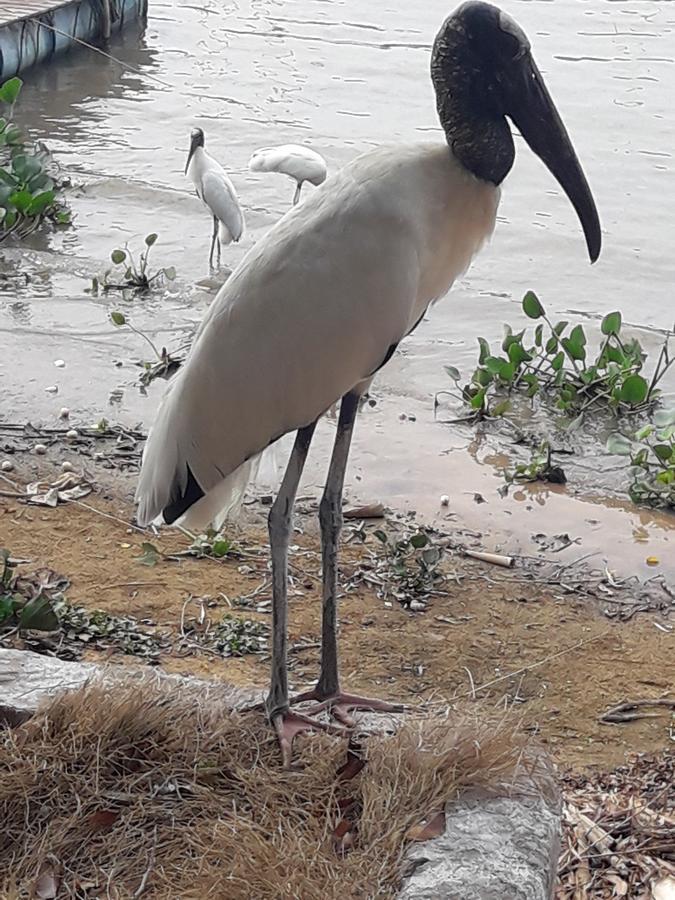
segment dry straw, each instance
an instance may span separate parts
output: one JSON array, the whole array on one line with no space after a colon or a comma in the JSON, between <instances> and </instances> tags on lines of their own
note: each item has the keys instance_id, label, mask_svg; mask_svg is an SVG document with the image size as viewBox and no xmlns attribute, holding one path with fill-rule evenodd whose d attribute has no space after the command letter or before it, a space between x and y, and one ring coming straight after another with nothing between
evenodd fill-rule
<instances>
[{"instance_id":1,"label":"dry straw","mask_svg":"<svg viewBox=\"0 0 675 900\"><path fill-rule=\"evenodd\" d=\"M440 718L415 719L404 724L395 736L368 738L366 768L347 781L335 775L347 758L345 740L321 734L296 741L296 770L282 772L277 748L260 712L235 712L202 699L191 690L148 683L113 689L94 683L79 691L63 695L23 725L3 731L0 749L0 894L4 897L50 896L80 898L227 898L231 900L319 900L394 897L402 879L407 831L470 786L503 790L524 767L523 741L512 722L473 722L456 729ZM345 854L337 851L333 832L349 807L352 849Z\"/></svg>"}]
</instances>

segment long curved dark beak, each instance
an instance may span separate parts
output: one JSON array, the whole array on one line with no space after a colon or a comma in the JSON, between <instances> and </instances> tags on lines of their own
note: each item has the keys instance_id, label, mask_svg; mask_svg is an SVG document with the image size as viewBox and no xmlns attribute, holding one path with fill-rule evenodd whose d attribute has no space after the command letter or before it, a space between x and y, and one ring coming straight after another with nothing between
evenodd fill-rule
<instances>
[{"instance_id":1,"label":"long curved dark beak","mask_svg":"<svg viewBox=\"0 0 675 900\"><path fill-rule=\"evenodd\" d=\"M192 157L199 143L198 138L195 134L191 139L190 147L185 167L184 174L186 174Z\"/></svg>"},{"instance_id":2,"label":"long curved dark beak","mask_svg":"<svg viewBox=\"0 0 675 900\"><path fill-rule=\"evenodd\" d=\"M536 65L529 52L523 55L518 78L503 83L507 97L507 112L532 150L539 156L559 183L576 211L583 229L591 262L596 262L601 250L601 231L597 210L589 186L564 125Z\"/></svg>"}]
</instances>

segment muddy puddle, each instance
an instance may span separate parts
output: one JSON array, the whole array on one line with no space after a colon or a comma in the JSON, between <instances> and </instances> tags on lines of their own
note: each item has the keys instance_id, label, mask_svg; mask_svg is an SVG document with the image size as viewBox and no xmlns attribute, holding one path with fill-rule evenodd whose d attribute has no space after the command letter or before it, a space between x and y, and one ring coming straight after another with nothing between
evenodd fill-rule
<instances>
[{"instance_id":1,"label":"muddy puddle","mask_svg":"<svg viewBox=\"0 0 675 900\"><path fill-rule=\"evenodd\" d=\"M150 358L141 338L110 323L110 311L119 309L158 344L176 347L188 339L218 286L207 270L209 219L183 176L189 129L197 123L205 129L208 149L230 170L246 214L247 232L240 245L226 250L224 261L231 267L291 204L292 185L282 177L249 174L246 162L254 149L274 143L307 142L322 153L333 170L379 142L440 139L427 71L431 40L450 6L438 0L425 4L371 4L358 0L330 4L313 0L185 4L171 0L151 3L147 29L126 31L109 49L122 64L84 50L27 75L17 119L51 147L73 186L69 194L76 226L57 235L33 234L21 250L4 244L0 258L0 419L56 425L59 408L69 406L73 425L107 420L147 426L152 420L164 383L139 391L137 360ZM375 407L366 407L359 423L348 489L353 501L375 501L484 534L486 544L525 553L556 552L563 559L593 553L592 563L627 574L675 576L672 516L634 508L625 498L623 467L601 451L601 441L589 437L575 461L566 461L568 486L521 486L502 498L503 470L522 460L523 449L499 434L479 436L469 429L440 423L457 409L434 410L434 394L450 386L442 366L452 363L467 377L476 361L476 335L498 339L504 322L520 323L519 299L533 287L551 312L584 322L591 332L604 312L620 308L648 350L655 350L675 316L671 216L675 195L675 128L667 99L675 68L675 7L660 2L501 0L531 35L537 58L573 136L597 198L605 233L603 257L590 268L575 216L546 171L530 152L521 152L506 185L495 237L471 270L406 343L374 385ZM136 247L149 231L160 235L152 254L156 266L175 266L179 277L166 290L141 301L92 296L84 290L105 267L111 250L127 241ZM324 422L308 473L306 489L320 486L333 424Z\"/></svg>"}]
</instances>

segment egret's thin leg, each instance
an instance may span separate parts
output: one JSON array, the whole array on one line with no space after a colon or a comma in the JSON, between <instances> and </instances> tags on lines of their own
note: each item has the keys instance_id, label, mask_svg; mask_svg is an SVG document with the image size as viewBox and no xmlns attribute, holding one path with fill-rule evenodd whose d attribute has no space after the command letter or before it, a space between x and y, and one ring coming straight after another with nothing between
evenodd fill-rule
<instances>
[{"instance_id":1,"label":"egret's thin leg","mask_svg":"<svg viewBox=\"0 0 675 900\"><path fill-rule=\"evenodd\" d=\"M272 658L270 691L266 701L266 707L271 721L288 708L287 661L287 601L288 551L292 526L293 507L298 486L316 424L313 424L297 431L296 438L278 494L270 510L268 521L272 566Z\"/></svg>"},{"instance_id":2,"label":"egret's thin leg","mask_svg":"<svg viewBox=\"0 0 675 900\"><path fill-rule=\"evenodd\" d=\"M292 205L296 205L299 201L301 191L302 183L303 182L298 182L296 188L293 199L292 204Z\"/></svg>"},{"instance_id":3,"label":"egret's thin leg","mask_svg":"<svg viewBox=\"0 0 675 900\"><path fill-rule=\"evenodd\" d=\"M215 216L213 219L213 227L209 259L209 264L210 268L213 268L213 257L215 244L217 237L218 225L218 221Z\"/></svg>"}]
</instances>

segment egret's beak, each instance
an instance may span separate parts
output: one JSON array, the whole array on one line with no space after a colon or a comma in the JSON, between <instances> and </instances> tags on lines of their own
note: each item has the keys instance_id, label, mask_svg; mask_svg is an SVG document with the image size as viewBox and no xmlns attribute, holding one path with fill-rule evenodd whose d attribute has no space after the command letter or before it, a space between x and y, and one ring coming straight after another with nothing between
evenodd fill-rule
<instances>
[{"instance_id":1,"label":"egret's beak","mask_svg":"<svg viewBox=\"0 0 675 900\"><path fill-rule=\"evenodd\" d=\"M184 174L187 174L188 168L192 157L196 149L199 144L199 136L194 133L191 137L190 147L185 167Z\"/></svg>"},{"instance_id":2,"label":"egret's beak","mask_svg":"<svg viewBox=\"0 0 675 900\"><path fill-rule=\"evenodd\" d=\"M522 54L517 70L518 75L512 79L511 73L503 75L502 82L506 103L506 111L515 124L530 147L542 160L561 186L576 211L583 229L591 262L596 262L601 250L601 232L597 210L590 189L564 125L544 83L542 76L528 51Z\"/></svg>"}]
</instances>

